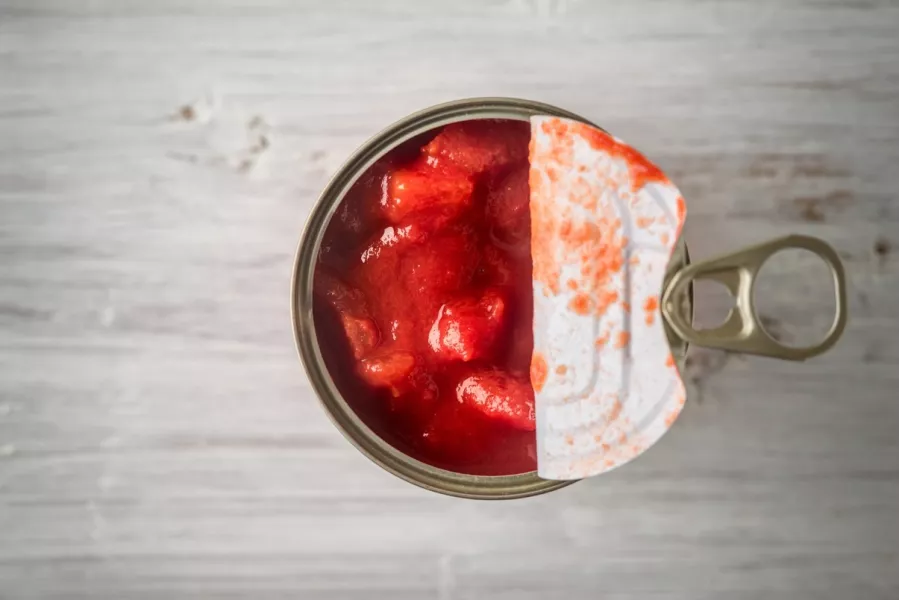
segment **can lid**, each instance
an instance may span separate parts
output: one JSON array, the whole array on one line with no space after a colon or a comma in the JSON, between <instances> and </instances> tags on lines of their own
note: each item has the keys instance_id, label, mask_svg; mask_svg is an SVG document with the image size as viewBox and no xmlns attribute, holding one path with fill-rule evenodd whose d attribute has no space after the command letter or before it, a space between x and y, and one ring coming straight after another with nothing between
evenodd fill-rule
<instances>
[{"instance_id":1,"label":"can lid","mask_svg":"<svg viewBox=\"0 0 899 600\"><path fill-rule=\"evenodd\" d=\"M534 301L534 353L530 370L536 401L538 476L548 479L577 479L602 473L630 461L656 442L677 418L685 402L685 388L669 348L660 307L665 272L685 221L686 209L682 196L660 169L627 144L601 130L573 120L546 116L531 117L530 184Z\"/></svg>"}]
</instances>

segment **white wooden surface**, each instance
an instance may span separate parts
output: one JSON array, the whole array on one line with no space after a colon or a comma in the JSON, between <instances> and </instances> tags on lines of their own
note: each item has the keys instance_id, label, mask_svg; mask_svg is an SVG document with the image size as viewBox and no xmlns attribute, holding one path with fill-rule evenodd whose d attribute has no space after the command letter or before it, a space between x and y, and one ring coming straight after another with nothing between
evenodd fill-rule
<instances>
[{"instance_id":1,"label":"white wooden surface","mask_svg":"<svg viewBox=\"0 0 899 600\"><path fill-rule=\"evenodd\" d=\"M381 2L0 0L0 598L258 598L513 599L573 598L894 600L899 597L899 56L899 5L888 0L638 1L513 0L508 2L386 0ZM822 236L838 247L851 273L851 323L839 347L803 365L695 351L690 361L691 397L683 417L655 449L623 469L540 498L487 504L430 495L379 471L339 436L317 405L295 356L286 303L292 256L306 213L329 175L358 143L394 119L438 101L474 95L512 95L548 101L592 118L655 158L681 187L689 203L688 241L696 258L796 230ZM821 328L832 302L814 262L781 260L769 270L767 312L772 327L789 336L788 323ZM718 298L700 290L700 319L708 318Z\"/></svg>"}]
</instances>

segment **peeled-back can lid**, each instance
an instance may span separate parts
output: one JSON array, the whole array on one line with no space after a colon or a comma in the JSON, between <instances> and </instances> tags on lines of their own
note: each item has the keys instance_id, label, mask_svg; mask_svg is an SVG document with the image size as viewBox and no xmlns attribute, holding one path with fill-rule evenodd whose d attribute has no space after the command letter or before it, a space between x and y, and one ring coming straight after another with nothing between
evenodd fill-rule
<instances>
[{"instance_id":1,"label":"peeled-back can lid","mask_svg":"<svg viewBox=\"0 0 899 600\"><path fill-rule=\"evenodd\" d=\"M635 458L658 440L677 418L685 402L685 390L667 340L660 305L666 269L685 221L686 209L682 195L660 170L632 147L599 129L569 119L541 116L531 118L530 173L534 310L534 349L531 372L536 404L538 476L548 479L577 479L603 473Z\"/></svg>"}]
</instances>

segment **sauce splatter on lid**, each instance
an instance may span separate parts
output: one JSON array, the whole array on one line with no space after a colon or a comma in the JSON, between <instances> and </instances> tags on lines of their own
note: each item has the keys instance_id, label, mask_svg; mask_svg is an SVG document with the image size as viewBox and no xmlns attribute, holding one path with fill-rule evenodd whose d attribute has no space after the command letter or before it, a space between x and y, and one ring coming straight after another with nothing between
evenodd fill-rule
<instances>
[{"instance_id":1,"label":"sauce splatter on lid","mask_svg":"<svg viewBox=\"0 0 899 600\"><path fill-rule=\"evenodd\" d=\"M666 338L658 302L666 269L686 217L685 201L661 170L632 147L595 127L566 119L544 116L531 118L530 169L529 173L534 297L534 357L531 374L536 396L538 475L548 479L577 479L605 472L632 460L661 437L679 413L686 395Z\"/></svg>"}]
</instances>

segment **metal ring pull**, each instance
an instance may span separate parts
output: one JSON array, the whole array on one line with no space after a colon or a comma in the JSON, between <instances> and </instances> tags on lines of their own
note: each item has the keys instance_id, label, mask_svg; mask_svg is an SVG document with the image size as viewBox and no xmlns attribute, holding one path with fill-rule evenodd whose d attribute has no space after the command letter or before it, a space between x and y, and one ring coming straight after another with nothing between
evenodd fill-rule
<instances>
[{"instance_id":1,"label":"metal ring pull","mask_svg":"<svg viewBox=\"0 0 899 600\"><path fill-rule=\"evenodd\" d=\"M662 312L671 329L685 341L702 346L784 359L800 361L821 354L833 346L844 330L847 320L845 271L836 251L824 241L810 236L789 235L707 261L695 263L676 272L670 280L663 294ZM815 345L804 347L792 347L781 344L769 335L759 320L753 302L753 290L759 270L771 256L782 250L791 248L808 250L824 260L830 269L834 279L836 301L834 321L824 340ZM723 324L714 329L696 330L684 316L689 313L684 310L691 284L700 279L714 280L724 285L735 298L735 306Z\"/></svg>"}]
</instances>

